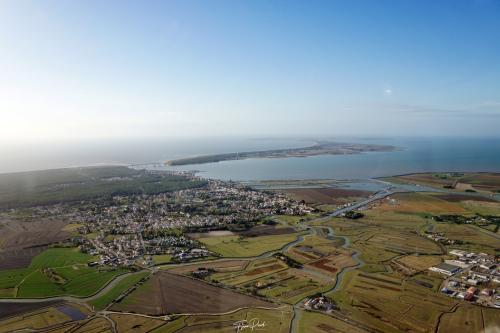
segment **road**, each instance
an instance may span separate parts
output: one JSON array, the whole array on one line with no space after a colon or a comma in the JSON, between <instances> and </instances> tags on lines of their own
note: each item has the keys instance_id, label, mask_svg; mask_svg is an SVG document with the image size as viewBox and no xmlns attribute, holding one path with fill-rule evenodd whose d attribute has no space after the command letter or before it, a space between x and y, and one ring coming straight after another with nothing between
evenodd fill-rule
<instances>
[{"instance_id":1,"label":"road","mask_svg":"<svg viewBox=\"0 0 500 333\"><path fill-rule=\"evenodd\" d=\"M378 192L374 194L367 199L362 201L357 202L348 206L338 209L329 215L335 217L340 216L350 211L352 211L363 207L375 201L380 200L395 193L397 193L408 192L405 190L393 190L392 188L388 188Z\"/></svg>"},{"instance_id":2,"label":"road","mask_svg":"<svg viewBox=\"0 0 500 333\"><path fill-rule=\"evenodd\" d=\"M149 268L138 272L122 274L112 280L95 294L91 296L82 298L69 296L61 296L42 298L0 298L0 303L37 303L49 301L62 301L80 303L85 303L96 299L102 296L112 289L122 280L128 276L142 272L149 271L153 274L158 268L165 267L185 266L209 262L224 261L237 259L240 260L254 260L268 258L279 252L285 252L290 248L304 241L305 237L315 234L316 229L305 224L308 223L322 221L326 220L331 217L336 217L351 211L359 209L371 203L385 198L396 193L422 192L429 191L436 192L436 189L431 189L420 186L392 184L378 180L373 180L387 185L387 187L377 192L366 199L355 203L349 206L340 208L336 210L326 217L320 217L304 222L300 223L300 230L307 233L300 235L293 241L276 250L269 251L257 256L249 257L239 257L231 258L227 257L220 259L178 264L168 264ZM352 267L346 268L337 275L335 283L328 292L335 291L341 284L342 277L347 271L361 267L364 263L359 257L360 253L356 252L353 256L358 265ZM298 329L298 325L302 312L301 303L306 299L304 299L293 305L294 315L291 325L290 332L295 333ZM360 324L338 313L334 313L332 316L359 327ZM343 236L335 236L344 238L344 243L343 247L346 248L350 246L349 239ZM334 237L333 230L330 226L328 237ZM112 312L103 311L101 316L105 317Z\"/></svg>"},{"instance_id":3,"label":"road","mask_svg":"<svg viewBox=\"0 0 500 333\"><path fill-rule=\"evenodd\" d=\"M357 209L377 200L382 199L392 194L397 192L397 190L393 190L389 187L376 193L367 199L347 207L340 208L332 213L327 217L321 217L300 223L298 229L307 233L300 235L293 241L286 244L279 249L266 252L259 255L250 257L226 258L215 260L197 261L199 262L189 263L157 266L141 272L148 271L152 273L159 268L166 266L170 267L191 265L206 262L223 261L236 259L243 260L254 260L268 258L279 252L285 252L290 248L304 241L305 237L315 234L316 232L315 228L304 224L319 221L327 219L331 216L339 216L351 210ZM96 299L102 296L112 289L122 280L126 277L140 272L134 272L121 275L112 280L94 295L87 297L60 296L43 298L6 298L0 299L0 303L39 303L49 301L62 301L80 303L85 303ZM351 269L357 268L364 264L358 257L360 253L356 253L353 257L357 262L357 266L345 269L336 277L336 281L334 285L329 291L335 290L340 285L343 274L347 271ZM290 332L294 333L299 329L297 325L301 315L302 311L299 306L302 301L294 305L294 315L291 326ZM343 248L350 245L349 240L345 236ZM106 316L109 312L101 311L98 314L108 319ZM329 227L329 237L333 237L333 229ZM350 319L344 318L344 321ZM352 324L357 325L354 321Z\"/></svg>"}]
</instances>

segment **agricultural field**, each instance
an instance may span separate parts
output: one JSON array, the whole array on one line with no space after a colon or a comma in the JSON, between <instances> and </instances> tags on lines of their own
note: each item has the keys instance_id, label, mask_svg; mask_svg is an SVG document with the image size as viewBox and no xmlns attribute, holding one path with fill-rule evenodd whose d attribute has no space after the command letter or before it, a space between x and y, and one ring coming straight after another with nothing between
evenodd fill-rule
<instances>
[{"instance_id":1,"label":"agricultural field","mask_svg":"<svg viewBox=\"0 0 500 333\"><path fill-rule=\"evenodd\" d=\"M125 292L137 284L142 280L147 278L151 274L147 272L140 272L135 274L127 276L117 283L113 288L103 295L100 296L100 297L89 302L89 304L93 306L95 310L101 310L105 308L109 304Z\"/></svg>"},{"instance_id":2,"label":"agricultural field","mask_svg":"<svg viewBox=\"0 0 500 333\"><path fill-rule=\"evenodd\" d=\"M488 333L495 333L500 331L500 316L497 311L499 310L468 306L459 306L453 312L444 314L439 322L438 333L455 332L461 332L466 328L467 332Z\"/></svg>"},{"instance_id":3,"label":"agricultural field","mask_svg":"<svg viewBox=\"0 0 500 333\"><path fill-rule=\"evenodd\" d=\"M108 317L115 322L117 331L121 333L136 332L145 333L155 329L167 323L163 320L139 316L123 314L112 314Z\"/></svg>"},{"instance_id":4,"label":"agricultural field","mask_svg":"<svg viewBox=\"0 0 500 333\"><path fill-rule=\"evenodd\" d=\"M252 261L242 269L238 270L229 270L221 271L219 268L216 273L211 276L212 281L216 281L228 286L238 286L247 283L247 282L256 280L263 276L269 275L275 272L286 270L288 266L276 258L272 257Z\"/></svg>"},{"instance_id":5,"label":"agricultural field","mask_svg":"<svg viewBox=\"0 0 500 333\"><path fill-rule=\"evenodd\" d=\"M500 189L500 173L421 173L419 174L412 174L385 178L385 180L397 183L403 183L418 184L441 189L446 188L460 192L473 191L487 193L499 193Z\"/></svg>"},{"instance_id":6,"label":"agricultural field","mask_svg":"<svg viewBox=\"0 0 500 333\"><path fill-rule=\"evenodd\" d=\"M335 318L326 314L315 312L304 311L301 315L300 320L298 326L298 333L332 333L336 332L363 333L369 333L370 331L364 329Z\"/></svg>"},{"instance_id":7,"label":"agricultural field","mask_svg":"<svg viewBox=\"0 0 500 333\"><path fill-rule=\"evenodd\" d=\"M347 189L335 188L329 187L327 188L304 188L281 190L283 192L289 195L297 201L304 200L305 202L314 206L329 205L337 206L342 205L348 202L356 201L370 196L373 192L366 191Z\"/></svg>"},{"instance_id":8,"label":"agricultural field","mask_svg":"<svg viewBox=\"0 0 500 333\"><path fill-rule=\"evenodd\" d=\"M402 279L393 274L372 274L355 271L351 271L345 275L338 292L331 292L328 296L334 298L342 312L349 312L352 319L385 332L399 332L403 331L426 332L433 332L441 314L450 311L458 302L435 291L430 287L421 285L412 281Z\"/></svg>"},{"instance_id":9,"label":"agricultural field","mask_svg":"<svg viewBox=\"0 0 500 333\"><path fill-rule=\"evenodd\" d=\"M120 269L100 269L87 267L87 263L95 259L93 257L82 253L76 248L50 248L33 258L29 267L24 269L6 270L0 271L0 290L3 297L44 297L62 295L87 296L91 295L96 292L107 283L116 276L127 271Z\"/></svg>"},{"instance_id":10,"label":"agricultural field","mask_svg":"<svg viewBox=\"0 0 500 333\"><path fill-rule=\"evenodd\" d=\"M252 237L230 236L216 236L197 239L202 243L206 245L208 249L225 257L245 257L256 256L272 250L278 250L287 244L296 240L301 233L292 233L290 234L282 234L266 236Z\"/></svg>"},{"instance_id":11,"label":"agricultural field","mask_svg":"<svg viewBox=\"0 0 500 333\"><path fill-rule=\"evenodd\" d=\"M373 213L382 213L387 212L405 214L438 215L443 214L465 214L469 212L456 202L448 201L437 195L418 193L400 193L392 195L383 201L382 204L373 209Z\"/></svg>"},{"instance_id":12,"label":"agricultural field","mask_svg":"<svg viewBox=\"0 0 500 333\"><path fill-rule=\"evenodd\" d=\"M344 219L338 219L327 223L335 229L336 234L347 236L350 239L352 248L361 252L361 259L369 264L379 264L401 255L414 253L425 254L442 254L442 249L434 242L424 237L419 235L414 231L404 231L396 228L377 226L373 226L368 222L355 221Z\"/></svg>"},{"instance_id":13,"label":"agricultural field","mask_svg":"<svg viewBox=\"0 0 500 333\"><path fill-rule=\"evenodd\" d=\"M500 238L499 235L473 225L442 223L436 223L433 230L443 234L448 238L454 240L462 240L464 244L454 245L454 247L475 252L483 252L493 254L499 251Z\"/></svg>"},{"instance_id":14,"label":"agricultural field","mask_svg":"<svg viewBox=\"0 0 500 333\"><path fill-rule=\"evenodd\" d=\"M38 220L24 221L22 217L20 220L9 218L9 212L0 212L0 270L23 268L28 267L32 259L44 251L48 248L47 244L63 241L72 235L71 233L65 230L66 222L62 221L57 217L46 218ZM26 214L31 216L31 212L27 209Z\"/></svg>"},{"instance_id":15,"label":"agricultural field","mask_svg":"<svg viewBox=\"0 0 500 333\"><path fill-rule=\"evenodd\" d=\"M68 328L71 333L113 333L112 327L110 322L104 318L100 317L96 317L96 318L76 324L77 325L73 324L69 326L64 328L62 331L57 329L54 331L48 331L51 333L56 333L68 332Z\"/></svg>"},{"instance_id":16,"label":"agricultural field","mask_svg":"<svg viewBox=\"0 0 500 333\"><path fill-rule=\"evenodd\" d=\"M133 312L154 315L158 315L172 313L182 314L191 313L223 313L243 307L259 307L274 308L278 305L253 297L238 293L234 291L214 286L202 281L187 277L173 274L163 271L156 274L145 283L132 292L120 302L112 306L111 309L116 311Z\"/></svg>"},{"instance_id":17,"label":"agricultural field","mask_svg":"<svg viewBox=\"0 0 500 333\"><path fill-rule=\"evenodd\" d=\"M5 303L0 303L0 320L10 317L29 312L33 312L40 309L45 308L52 306L62 304L58 301L45 301L47 302L33 303L17 303L13 304Z\"/></svg>"},{"instance_id":18,"label":"agricultural field","mask_svg":"<svg viewBox=\"0 0 500 333\"><path fill-rule=\"evenodd\" d=\"M199 269L203 268L212 270L216 273L222 273L236 271L240 271L244 270L249 263L249 260L239 260L223 259L208 262L198 263L190 263L185 265L173 266L166 266L165 269L168 269L170 272L178 274L189 274Z\"/></svg>"},{"instance_id":19,"label":"agricultural field","mask_svg":"<svg viewBox=\"0 0 500 333\"><path fill-rule=\"evenodd\" d=\"M289 333L290 324L293 312L290 307L283 306L279 308L273 309L245 308L228 314L220 315L195 315L187 317L182 317L155 330L151 333L219 333L232 333L237 331L237 325L244 322L261 325L259 327L255 327L254 331L270 332L277 333ZM251 331L249 327L245 330L240 332Z\"/></svg>"},{"instance_id":20,"label":"agricultural field","mask_svg":"<svg viewBox=\"0 0 500 333\"><path fill-rule=\"evenodd\" d=\"M305 237L304 241L297 245L289 249L286 254L289 255L300 262L305 263L312 260L316 260L321 258L338 252L342 242L338 242L342 239L337 238L331 239L327 239L326 236L328 232L324 232L321 236L322 230L327 228L316 227L316 234Z\"/></svg>"},{"instance_id":21,"label":"agricultural field","mask_svg":"<svg viewBox=\"0 0 500 333\"><path fill-rule=\"evenodd\" d=\"M399 257L390 262L394 264L393 268L397 270L402 272L403 274L412 275L419 272L424 271L433 266L437 265L443 261L440 255L420 255L412 254Z\"/></svg>"},{"instance_id":22,"label":"agricultural field","mask_svg":"<svg viewBox=\"0 0 500 333\"><path fill-rule=\"evenodd\" d=\"M315 261L308 263L305 267L310 269L319 271L324 274L334 277L345 268L350 267L354 267L358 264L352 257L352 253L345 250L339 250L337 253L327 256Z\"/></svg>"},{"instance_id":23,"label":"agricultural field","mask_svg":"<svg viewBox=\"0 0 500 333\"><path fill-rule=\"evenodd\" d=\"M44 328L50 326L55 326L72 321L78 321L87 318L87 313L81 312L79 307L64 304L61 305L47 306L31 312L20 314L15 316L0 320L0 333L22 330L35 330Z\"/></svg>"},{"instance_id":24,"label":"agricultural field","mask_svg":"<svg viewBox=\"0 0 500 333\"><path fill-rule=\"evenodd\" d=\"M475 214L488 215L500 215L500 202L489 202L473 200L466 200L460 202L461 206L465 209Z\"/></svg>"},{"instance_id":25,"label":"agricultural field","mask_svg":"<svg viewBox=\"0 0 500 333\"><path fill-rule=\"evenodd\" d=\"M294 304L306 297L318 293L327 289L334 285L334 280L328 275L313 274L314 272L291 268L290 269L260 278L244 285L243 288L256 288L258 294L270 299L279 301L290 304Z\"/></svg>"}]
</instances>

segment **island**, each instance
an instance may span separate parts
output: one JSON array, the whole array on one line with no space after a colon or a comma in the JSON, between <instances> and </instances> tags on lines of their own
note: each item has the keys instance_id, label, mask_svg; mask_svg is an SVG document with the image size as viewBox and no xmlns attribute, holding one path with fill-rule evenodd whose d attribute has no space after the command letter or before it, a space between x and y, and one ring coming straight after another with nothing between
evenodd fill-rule
<instances>
[{"instance_id":1,"label":"island","mask_svg":"<svg viewBox=\"0 0 500 333\"><path fill-rule=\"evenodd\" d=\"M355 154L366 152L383 152L394 151L396 147L388 145L349 143L321 141L311 146L299 148L290 148L258 151L240 152L195 156L167 161L166 164L172 166L212 163L221 161L238 160L252 158L275 158L298 157L304 157L322 155L332 155Z\"/></svg>"}]
</instances>

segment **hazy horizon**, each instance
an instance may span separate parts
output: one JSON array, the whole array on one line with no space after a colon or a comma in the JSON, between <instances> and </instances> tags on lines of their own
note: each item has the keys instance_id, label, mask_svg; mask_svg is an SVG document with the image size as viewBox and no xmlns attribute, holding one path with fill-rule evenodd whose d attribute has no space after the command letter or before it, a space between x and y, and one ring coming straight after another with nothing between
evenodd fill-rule
<instances>
[{"instance_id":1,"label":"hazy horizon","mask_svg":"<svg viewBox=\"0 0 500 333\"><path fill-rule=\"evenodd\" d=\"M151 1L144 3L129 1L5 1L0 2L0 113L0 139L3 144L81 140L155 137L272 136L302 137L341 136L497 136L500 118L500 3L495 1L363 1L319 1L311 3L288 1Z\"/></svg>"}]
</instances>

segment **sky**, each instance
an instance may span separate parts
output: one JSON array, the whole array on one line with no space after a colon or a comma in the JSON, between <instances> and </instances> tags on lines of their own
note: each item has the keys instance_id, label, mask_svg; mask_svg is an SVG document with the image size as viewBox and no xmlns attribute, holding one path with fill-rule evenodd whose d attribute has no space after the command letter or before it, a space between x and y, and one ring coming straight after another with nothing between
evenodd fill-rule
<instances>
[{"instance_id":1,"label":"sky","mask_svg":"<svg viewBox=\"0 0 500 333\"><path fill-rule=\"evenodd\" d=\"M208 1L136 1L0 0L0 142L5 145L23 141L66 140L96 138L114 138L234 136L342 136L346 135L377 136L499 136L500 122L500 1L465 1L461 0L327 1L218 0Z\"/></svg>"}]
</instances>

